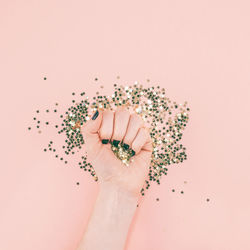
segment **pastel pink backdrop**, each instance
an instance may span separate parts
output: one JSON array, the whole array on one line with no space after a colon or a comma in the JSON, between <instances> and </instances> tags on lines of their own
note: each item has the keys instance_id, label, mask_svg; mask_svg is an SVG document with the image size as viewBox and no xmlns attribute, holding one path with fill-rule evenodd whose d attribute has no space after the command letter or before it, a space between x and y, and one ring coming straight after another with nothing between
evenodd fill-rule
<instances>
[{"instance_id":1,"label":"pastel pink backdrop","mask_svg":"<svg viewBox=\"0 0 250 250\"><path fill-rule=\"evenodd\" d=\"M70 1L60 0L27 1L2 0L0 4L0 23L1 119L0 250L74 250L85 228L97 193L97 185L88 174L75 165L66 165L42 150L53 136L53 129L42 129L42 135L34 129L28 132L27 127L34 124L32 118L36 109L44 110L59 102L59 110L63 111L71 102L71 92L86 91L91 97L103 83L105 93L110 94L114 83L131 84L135 81L146 85L158 84L166 88L168 97L180 103L187 101L191 109L190 120L183 137L183 143L187 148L188 160L181 164L169 167L169 176L163 178L161 186L153 185L138 208L128 236L126 250L245 250L250 249L250 201L249 197L250 185L249 151L250 63L250 5L249 1L225 1L221 0L203 1L194 0L186 1Z\"/></svg>"}]
</instances>

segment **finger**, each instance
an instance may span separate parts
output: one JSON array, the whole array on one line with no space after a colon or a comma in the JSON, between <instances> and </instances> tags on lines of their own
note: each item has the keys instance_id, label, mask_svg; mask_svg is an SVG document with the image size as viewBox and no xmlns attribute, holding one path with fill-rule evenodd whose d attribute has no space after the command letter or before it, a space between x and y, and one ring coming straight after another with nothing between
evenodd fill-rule
<instances>
[{"instance_id":1,"label":"finger","mask_svg":"<svg viewBox=\"0 0 250 250\"><path fill-rule=\"evenodd\" d=\"M103 117L99 132L101 140L102 139L102 144L107 144L111 138L113 132L113 128L114 112L113 112L110 110L104 110L102 116L103 114Z\"/></svg>"},{"instance_id":2,"label":"finger","mask_svg":"<svg viewBox=\"0 0 250 250\"><path fill-rule=\"evenodd\" d=\"M141 151L145 151L152 152L153 148L152 140L149 129L145 127L144 127L146 135L146 142L141 149Z\"/></svg>"},{"instance_id":3,"label":"finger","mask_svg":"<svg viewBox=\"0 0 250 250\"><path fill-rule=\"evenodd\" d=\"M117 146L123 138L126 132L130 114L128 110L125 108L122 107L117 109L114 115L114 123L112 139L114 145Z\"/></svg>"},{"instance_id":4,"label":"finger","mask_svg":"<svg viewBox=\"0 0 250 250\"><path fill-rule=\"evenodd\" d=\"M132 146L132 143L136 136L141 126L142 128L143 122L142 118L138 115L134 113L135 114L131 114L130 117L126 133L123 139L124 146L127 150L127 148Z\"/></svg>"},{"instance_id":5,"label":"finger","mask_svg":"<svg viewBox=\"0 0 250 250\"><path fill-rule=\"evenodd\" d=\"M89 146L91 146L98 142L100 140L98 131L100 127L102 120L102 112L101 110L97 110L93 115L92 118L81 127L81 131L84 139Z\"/></svg>"},{"instance_id":6,"label":"finger","mask_svg":"<svg viewBox=\"0 0 250 250\"><path fill-rule=\"evenodd\" d=\"M132 150L134 150L135 154L138 154L141 150L144 145L148 140L148 137L147 130L143 127L139 129L137 134L135 138L132 143Z\"/></svg>"},{"instance_id":7,"label":"finger","mask_svg":"<svg viewBox=\"0 0 250 250\"><path fill-rule=\"evenodd\" d=\"M150 155L151 157L153 150L152 138L151 138L149 130L146 127L146 134L147 138L146 142L141 149L141 150L138 156L140 156L142 159L150 161L148 163L150 164L151 159Z\"/></svg>"}]
</instances>

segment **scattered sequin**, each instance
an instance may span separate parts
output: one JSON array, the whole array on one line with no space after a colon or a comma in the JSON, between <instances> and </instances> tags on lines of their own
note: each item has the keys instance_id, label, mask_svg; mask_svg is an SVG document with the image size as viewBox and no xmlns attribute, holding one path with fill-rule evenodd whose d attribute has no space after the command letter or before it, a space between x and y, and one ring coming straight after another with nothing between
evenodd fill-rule
<instances>
[{"instance_id":1,"label":"scattered sequin","mask_svg":"<svg viewBox=\"0 0 250 250\"><path fill-rule=\"evenodd\" d=\"M64 113L59 115L62 120L61 127L58 125L53 125L57 130L57 134L62 134L66 137L65 141L64 150L65 157L59 157L58 153L55 157L62 160L69 155L82 152L81 161L79 162L80 168L90 173L93 177L95 181L99 181L92 165L88 162L86 153L80 150L84 144L84 139L80 130L84 123L90 119L90 114L94 113L97 109L106 109L115 110L118 106L123 106L141 116L144 121L148 125L153 145L151 160L148 177L145 181L145 186L141 190L141 194L144 195L146 189L150 188L150 182L154 181L160 184L160 180L163 175L167 175L168 171L168 166L174 164L178 164L187 159L186 149L180 142L182 138L184 130L189 120L189 109L186 101L183 105L171 101L166 95L166 90L158 86L145 87L136 80L132 85L122 85L114 84L114 92L110 95L101 95L98 90L96 94L91 100L84 92L80 93L81 99L77 101L72 99L73 104ZM128 167L133 160L133 153L131 149L124 148L122 143L116 147L114 146L111 147L115 155ZM69 162L65 159L64 164ZM54 152L51 147L49 151ZM116 79L121 79L118 75ZM71 94L75 96L75 91ZM48 120L45 125L49 125ZM176 192L173 188L172 192Z\"/></svg>"}]
</instances>

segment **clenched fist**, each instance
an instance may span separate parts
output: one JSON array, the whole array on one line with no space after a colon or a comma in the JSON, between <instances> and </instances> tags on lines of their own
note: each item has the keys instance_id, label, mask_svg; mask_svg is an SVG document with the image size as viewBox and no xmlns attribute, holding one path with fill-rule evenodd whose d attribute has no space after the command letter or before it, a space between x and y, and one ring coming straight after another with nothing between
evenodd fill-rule
<instances>
[{"instance_id":1,"label":"clenched fist","mask_svg":"<svg viewBox=\"0 0 250 250\"><path fill-rule=\"evenodd\" d=\"M89 121L80 128L85 142L85 147L89 161L93 166L97 175L100 185L108 185L136 196L138 196L148 174L151 159L152 149L152 141L148 129L144 127L144 122L140 116L136 114L131 114L125 107L120 107L114 112L109 110L97 111ZM134 152L133 161L127 166L119 159L115 155L112 151L110 141L114 144L122 143L127 148L131 148Z\"/></svg>"}]
</instances>

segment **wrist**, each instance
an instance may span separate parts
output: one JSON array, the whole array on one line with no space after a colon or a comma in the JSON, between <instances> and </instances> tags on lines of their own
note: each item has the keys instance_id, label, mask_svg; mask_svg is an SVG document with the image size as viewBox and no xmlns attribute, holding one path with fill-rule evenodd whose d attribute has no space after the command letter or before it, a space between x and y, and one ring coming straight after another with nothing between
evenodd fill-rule
<instances>
[{"instance_id":1,"label":"wrist","mask_svg":"<svg viewBox=\"0 0 250 250\"><path fill-rule=\"evenodd\" d=\"M135 212L138 200L136 196L132 195L124 190L115 185L109 183L99 184L99 191L92 214L89 224L88 229L85 234L82 245L84 249L120 249L124 249L127 234L129 230L130 225Z\"/></svg>"},{"instance_id":2,"label":"wrist","mask_svg":"<svg viewBox=\"0 0 250 250\"><path fill-rule=\"evenodd\" d=\"M102 182L104 183L100 183L99 188L99 195L104 196L107 198L111 198L115 199L119 202L127 204L131 204L133 206L135 203L135 207L136 206L139 200L139 195L137 194L122 188L119 186L112 183L106 182Z\"/></svg>"}]
</instances>

